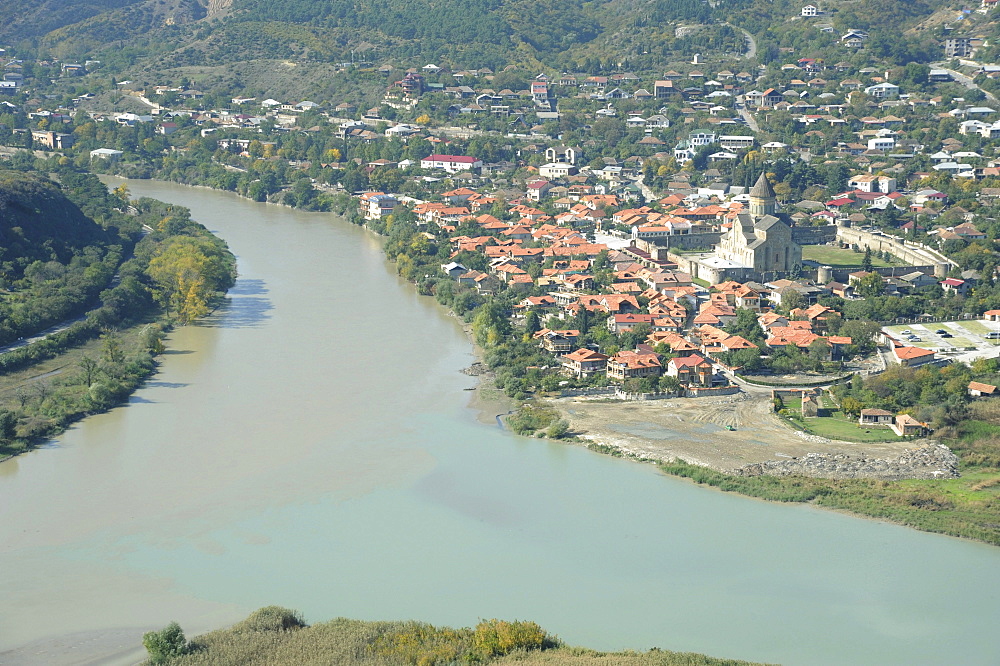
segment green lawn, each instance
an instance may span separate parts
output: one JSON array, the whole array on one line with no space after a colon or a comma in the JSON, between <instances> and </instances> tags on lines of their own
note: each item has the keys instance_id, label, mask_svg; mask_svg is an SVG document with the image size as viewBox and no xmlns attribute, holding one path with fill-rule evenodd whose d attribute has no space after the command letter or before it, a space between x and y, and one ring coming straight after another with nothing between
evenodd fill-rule
<instances>
[{"instance_id":1,"label":"green lawn","mask_svg":"<svg viewBox=\"0 0 1000 666\"><path fill-rule=\"evenodd\" d=\"M850 249L843 249L822 245L809 245L802 248L802 256L804 260L812 260L824 265L835 267L861 267L865 253L857 253ZM873 254L871 258L873 267L887 267L895 264L886 262Z\"/></svg>"},{"instance_id":2,"label":"green lawn","mask_svg":"<svg viewBox=\"0 0 1000 666\"><path fill-rule=\"evenodd\" d=\"M812 434L830 439L861 442L900 441L899 437L890 429L859 428L857 419L845 415L835 408L826 396L819 398L819 417L801 418L801 401L797 399L784 399L785 408L791 413L789 419L795 427Z\"/></svg>"}]
</instances>

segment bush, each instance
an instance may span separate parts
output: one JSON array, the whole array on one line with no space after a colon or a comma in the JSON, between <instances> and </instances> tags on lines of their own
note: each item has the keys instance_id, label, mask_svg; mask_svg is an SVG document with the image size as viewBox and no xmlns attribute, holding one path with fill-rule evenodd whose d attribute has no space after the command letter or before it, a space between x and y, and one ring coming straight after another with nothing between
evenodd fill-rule
<instances>
[{"instance_id":1,"label":"bush","mask_svg":"<svg viewBox=\"0 0 1000 666\"><path fill-rule=\"evenodd\" d=\"M302 617L297 611L278 606L268 606L255 611L245 620L234 627L235 630L246 631L266 632L287 631L307 626Z\"/></svg>"},{"instance_id":2,"label":"bush","mask_svg":"<svg viewBox=\"0 0 1000 666\"><path fill-rule=\"evenodd\" d=\"M546 429L546 436L553 439L561 439L567 435L569 428L569 423L563 419L559 419Z\"/></svg>"},{"instance_id":3,"label":"bush","mask_svg":"<svg viewBox=\"0 0 1000 666\"><path fill-rule=\"evenodd\" d=\"M476 626L473 641L475 649L480 656L486 658L505 655L516 650L534 650L541 649L545 644L548 638L544 630L537 623L516 621L511 622L495 619L482 621Z\"/></svg>"},{"instance_id":4,"label":"bush","mask_svg":"<svg viewBox=\"0 0 1000 666\"><path fill-rule=\"evenodd\" d=\"M159 631L151 631L143 634L143 644L149 654L149 661L154 664L166 663L170 658L182 656L188 652L188 644L186 638L179 624L172 621L168 626Z\"/></svg>"},{"instance_id":5,"label":"bush","mask_svg":"<svg viewBox=\"0 0 1000 666\"><path fill-rule=\"evenodd\" d=\"M554 424L558 419L557 413L551 408L533 406L525 404L518 411L508 416L506 420L508 426L515 434L530 436L540 430L544 430Z\"/></svg>"}]
</instances>

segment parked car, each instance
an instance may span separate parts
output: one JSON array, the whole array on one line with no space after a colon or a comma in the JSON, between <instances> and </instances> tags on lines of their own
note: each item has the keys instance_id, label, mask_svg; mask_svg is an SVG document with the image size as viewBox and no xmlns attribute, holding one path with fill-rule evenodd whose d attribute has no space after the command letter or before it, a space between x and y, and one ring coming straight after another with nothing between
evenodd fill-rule
<instances>
[{"instance_id":1,"label":"parked car","mask_svg":"<svg viewBox=\"0 0 1000 666\"><path fill-rule=\"evenodd\" d=\"M988 339L1000 339L1000 332L988 332L985 337Z\"/></svg>"},{"instance_id":2,"label":"parked car","mask_svg":"<svg viewBox=\"0 0 1000 666\"><path fill-rule=\"evenodd\" d=\"M939 335L943 335L947 333L948 332L944 329L939 329L934 332Z\"/></svg>"},{"instance_id":3,"label":"parked car","mask_svg":"<svg viewBox=\"0 0 1000 666\"><path fill-rule=\"evenodd\" d=\"M950 333L945 332L947 333L941 333L940 337L945 338L950 338L955 337Z\"/></svg>"},{"instance_id":4,"label":"parked car","mask_svg":"<svg viewBox=\"0 0 1000 666\"><path fill-rule=\"evenodd\" d=\"M903 330L902 333L902 335L907 336L912 334L912 331L910 330Z\"/></svg>"}]
</instances>

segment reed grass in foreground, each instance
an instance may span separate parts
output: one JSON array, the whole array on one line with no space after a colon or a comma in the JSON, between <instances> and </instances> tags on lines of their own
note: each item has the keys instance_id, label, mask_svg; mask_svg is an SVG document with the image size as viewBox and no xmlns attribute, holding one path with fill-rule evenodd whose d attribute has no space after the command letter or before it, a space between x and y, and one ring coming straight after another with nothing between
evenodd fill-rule
<instances>
[{"instance_id":1,"label":"reed grass in foreground","mask_svg":"<svg viewBox=\"0 0 1000 666\"><path fill-rule=\"evenodd\" d=\"M188 643L177 625L173 624L161 631L147 633L143 641L150 653L150 664L233 666L316 665L374 666L404 664L427 666L450 664L529 664L597 666L752 666L750 662L714 658L692 653L677 653L654 649L644 653L605 653L565 646L533 622L484 620L474 628L453 629L416 622L368 622L341 618L307 627L297 612L273 606L258 610L245 620L231 627L197 637Z\"/></svg>"}]
</instances>

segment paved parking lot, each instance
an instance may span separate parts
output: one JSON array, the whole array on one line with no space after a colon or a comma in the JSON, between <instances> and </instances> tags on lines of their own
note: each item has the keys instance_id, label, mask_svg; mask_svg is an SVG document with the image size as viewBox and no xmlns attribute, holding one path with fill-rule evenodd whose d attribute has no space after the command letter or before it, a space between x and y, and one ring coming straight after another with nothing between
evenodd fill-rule
<instances>
[{"instance_id":1,"label":"paved parking lot","mask_svg":"<svg viewBox=\"0 0 1000 666\"><path fill-rule=\"evenodd\" d=\"M979 358L1000 357L1000 323L981 320L964 320L952 322L901 325L884 327L883 331L905 344L939 352L940 357L967 362L971 362Z\"/></svg>"}]
</instances>

